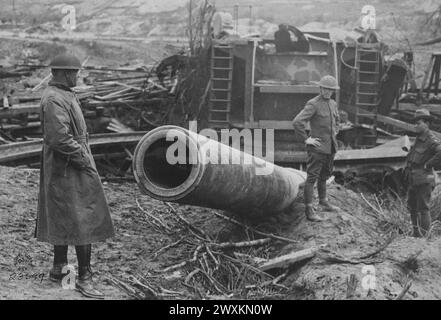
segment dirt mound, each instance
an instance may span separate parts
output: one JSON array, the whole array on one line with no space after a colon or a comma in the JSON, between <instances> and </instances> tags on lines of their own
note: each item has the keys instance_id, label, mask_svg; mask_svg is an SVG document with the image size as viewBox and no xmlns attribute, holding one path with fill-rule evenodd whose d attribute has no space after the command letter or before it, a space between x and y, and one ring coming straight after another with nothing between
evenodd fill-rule
<instances>
[{"instance_id":1,"label":"dirt mound","mask_svg":"<svg viewBox=\"0 0 441 320\"><path fill-rule=\"evenodd\" d=\"M358 285L351 298L358 299L395 299L408 282L413 281L406 298L425 299L438 299L441 295L441 272L438 266L441 261L439 230L435 225L430 239L416 239L409 236L410 230L409 215L403 202L392 198L381 200L372 195L362 195L334 184L329 192L333 203L341 209L336 213L326 213L327 220L319 224L312 224L305 221L289 226L283 234L302 243L301 248L290 246L283 248L282 252L288 252L293 250L325 244L327 247L305 266L293 272L283 283L290 288L289 298L314 299L347 299L349 275L354 275L358 280ZM375 278L370 278L369 271Z\"/></svg>"},{"instance_id":2,"label":"dirt mound","mask_svg":"<svg viewBox=\"0 0 441 320\"><path fill-rule=\"evenodd\" d=\"M239 298L252 299L345 299L347 295L347 280L350 275L358 279L352 298L361 299L393 299L412 281L404 299L437 299L441 297L440 240L435 230L429 240L409 238L410 226L407 213L399 202L377 199L371 195L361 195L337 185L330 185L330 198L341 210L335 213L327 213L324 223L311 223L304 218L301 198L290 212L258 221L246 221L228 213L202 208L163 203L140 194L136 183L104 183L116 231L116 237L104 243L94 244L92 263L94 270L99 272L98 287L111 299L142 297L149 299ZM63 299L83 299L79 293L64 289L48 280L47 274L52 262L51 245L36 242L33 237L37 203L39 170L0 167L0 245L2 253L0 257L0 298ZM303 249L326 244L314 258L296 263L287 268L263 272L258 269L260 261ZM74 250L70 249L69 261L76 266ZM17 259L24 256L28 259Z\"/></svg>"}]
</instances>

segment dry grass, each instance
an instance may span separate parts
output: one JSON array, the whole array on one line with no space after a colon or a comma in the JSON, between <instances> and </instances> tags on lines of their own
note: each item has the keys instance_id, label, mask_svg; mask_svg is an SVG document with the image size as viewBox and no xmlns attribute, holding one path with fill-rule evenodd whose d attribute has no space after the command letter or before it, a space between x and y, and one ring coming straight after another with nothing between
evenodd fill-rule
<instances>
[{"instance_id":1,"label":"dry grass","mask_svg":"<svg viewBox=\"0 0 441 320\"><path fill-rule=\"evenodd\" d=\"M262 271L258 267L259 263L270 256L270 245L274 240L268 238L256 239L247 232L243 237L243 241L222 243L217 242L218 236L209 236L206 232L190 223L183 215L180 209L168 204L169 210L165 213L152 215L137 202L137 207L154 229L166 235L180 235L178 240L160 249L155 256L163 253L178 245L186 247L180 250L182 254L175 263L162 269L153 270L154 274L133 274L123 279L119 277L110 276L106 279L114 286L125 292L128 296L134 299L158 299L181 298L218 299L266 299L280 297L288 288L279 283L288 275L284 272L278 276L274 276ZM186 275L181 281L182 285L188 289L186 292L180 291L171 291L162 287L158 281L151 282L151 278L164 278L172 276L176 272Z\"/></svg>"}]
</instances>

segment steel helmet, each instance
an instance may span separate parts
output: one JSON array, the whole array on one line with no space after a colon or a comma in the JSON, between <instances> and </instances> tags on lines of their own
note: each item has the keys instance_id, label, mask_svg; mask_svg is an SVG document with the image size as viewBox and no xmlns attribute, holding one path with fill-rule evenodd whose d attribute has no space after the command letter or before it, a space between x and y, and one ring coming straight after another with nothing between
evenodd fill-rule
<instances>
[{"instance_id":1,"label":"steel helmet","mask_svg":"<svg viewBox=\"0 0 441 320\"><path fill-rule=\"evenodd\" d=\"M72 55L68 54L59 54L61 55L57 55L50 63L49 66L52 70L53 69L78 70L82 68L82 66L80 60L76 57Z\"/></svg>"},{"instance_id":2,"label":"steel helmet","mask_svg":"<svg viewBox=\"0 0 441 320\"><path fill-rule=\"evenodd\" d=\"M340 89L336 79L332 76L328 75L322 77L319 83L319 86L323 88L331 89L336 90Z\"/></svg>"}]
</instances>

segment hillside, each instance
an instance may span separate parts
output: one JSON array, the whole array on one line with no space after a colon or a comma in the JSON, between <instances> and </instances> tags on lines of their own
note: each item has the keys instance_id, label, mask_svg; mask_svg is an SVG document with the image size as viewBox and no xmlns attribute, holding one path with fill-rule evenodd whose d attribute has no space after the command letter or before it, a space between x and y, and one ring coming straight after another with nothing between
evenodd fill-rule
<instances>
[{"instance_id":1,"label":"hillside","mask_svg":"<svg viewBox=\"0 0 441 320\"><path fill-rule=\"evenodd\" d=\"M32 24L44 23L49 21L59 23L64 15L60 10L66 3L75 6L77 14L78 30L106 34L145 35L155 29L157 33L176 36L184 34L187 21L188 5L188 0L135 0L111 1L99 0L91 1L79 0L71 1L49 0L15 0L15 4L17 21ZM233 13L235 4L239 4L239 17L248 19L251 14L253 21L261 19L276 24L284 22L300 26L314 22L323 24L322 28L326 29L329 25L340 28L351 29L359 24L361 9L367 2L360 0L317 0L311 1L297 0L273 1L251 0L240 1L234 0L212 0L218 10ZM427 13L435 10L439 4L437 0L410 0L406 1L390 0L374 0L369 2L376 8L378 30L386 32L386 37L390 39L408 37L411 42L418 37L425 37L425 32L421 33L418 26L424 23ZM12 19L13 15L11 0L0 0L1 9L0 18L4 21ZM425 30L429 33L437 33L439 30ZM195 6L201 0L193 0ZM249 20L243 22L249 24Z\"/></svg>"},{"instance_id":2,"label":"hillside","mask_svg":"<svg viewBox=\"0 0 441 320\"><path fill-rule=\"evenodd\" d=\"M84 33L108 36L154 37L185 37L188 23L188 0L133 0L111 1L99 0L91 1L79 0L71 1L49 0L15 0L17 21L33 28L39 25L43 25L43 32L61 31L60 24L63 15L60 9L66 4L74 5L77 11L77 28L75 32L79 34ZM333 35L348 31L360 25L360 12L366 2L361 0L315 0L311 1L299 0L242 0L212 0L218 11L234 12L234 5L239 3L239 30L246 34L250 31L257 31L266 36L271 36L278 24L282 22L292 24L308 31L328 31ZM427 24L428 13L435 11L439 4L439 0L374 0L368 2L376 8L377 28L384 41L389 47L389 54L411 50L415 52L415 58L417 78L421 78L431 53L441 50L441 46L419 47L414 44L441 35L439 24ZM1 9L0 18L3 22L11 21L13 16L11 0L0 0ZM194 7L202 0L193 0ZM41 32L41 28L37 27L36 32Z\"/></svg>"}]
</instances>

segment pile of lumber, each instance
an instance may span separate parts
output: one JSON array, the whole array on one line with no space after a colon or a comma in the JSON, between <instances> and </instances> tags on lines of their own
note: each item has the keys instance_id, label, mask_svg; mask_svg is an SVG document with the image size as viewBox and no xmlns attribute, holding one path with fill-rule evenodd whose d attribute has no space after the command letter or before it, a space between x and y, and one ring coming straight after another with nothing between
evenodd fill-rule
<instances>
[{"instance_id":1,"label":"pile of lumber","mask_svg":"<svg viewBox=\"0 0 441 320\"><path fill-rule=\"evenodd\" d=\"M103 79L94 81L92 85L86 85L81 87L77 87L75 91L76 91L80 100L88 99L88 102L100 102L120 100L121 101L132 100L136 100L140 98L146 98L157 97L165 94L166 95L170 92L172 88L168 88L150 79L148 75L146 74L135 77L121 78L117 80L107 80Z\"/></svg>"},{"instance_id":2,"label":"pile of lumber","mask_svg":"<svg viewBox=\"0 0 441 320\"><path fill-rule=\"evenodd\" d=\"M159 80L155 73L155 67L149 66L134 68L111 68L96 66L85 66L81 73L84 84L74 89L79 95L80 100L90 99L89 102L100 101L131 100L148 96L156 96L165 93L173 93L176 88L177 82L176 77L166 77ZM17 65L16 68L24 75L31 75L34 70L41 68L48 68L44 65ZM49 80L51 75L49 75L31 90L34 92L43 89ZM38 100L38 97L33 97L31 100ZM21 97L17 97L17 101L21 101ZM14 74L20 74L16 71Z\"/></svg>"},{"instance_id":3,"label":"pile of lumber","mask_svg":"<svg viewBox=\"0 0 441 320\"><path fill-rule=\"evenodd\" d=\"M1 68L0 66L0 79L11 78L18 78L24 76L30 76L32 73L29 69L25 68L12 68L14 69L8 68Z\"/></svg>"},{"instance_id":4,"label":"pile of lumber","mask_svg":"<svg viewBox=\"0 0 441 320\"><path fill-rule=\"evenodd\" d=\"M107 108L123 107L133 113L134 118L142 118L141 114L152 114L152 105L168 105L168 101L174 97L178 83L178 75L162 75L160 80L153 66L132 68L128 67L118 68L111 68L95 66L87 66L81 71L79 84L74 90L81 102L86 118L96 118L103 117ZM8 101L0 105L0 136L4 140L13 142L22 137L36 137L40 134L39 101L43 90L50 79L50 74L32 89L32 94L25 96L7 96ZM136 128L131 128L120 119L116 119L112 118L105 132L129 132ZM30 74L37 69L48 67L41 65L18 65L16 69ZM149 119L161 118L168 111L160 111L159 116L153 116Z\"/></svg>"}]
</instances>

